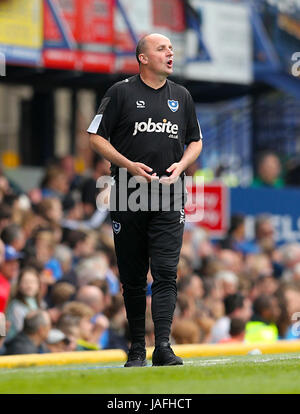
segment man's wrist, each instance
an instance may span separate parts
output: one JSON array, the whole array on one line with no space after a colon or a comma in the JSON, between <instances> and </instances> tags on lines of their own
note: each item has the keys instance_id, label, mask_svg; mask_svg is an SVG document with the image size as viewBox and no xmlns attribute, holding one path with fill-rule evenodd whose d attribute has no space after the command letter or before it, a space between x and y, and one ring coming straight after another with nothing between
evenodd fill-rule
<instances>
[{"instance_id":1,"label":"man's wrist","mask_svg":"<svg viewBox=\"0 0 300 414\"><path fill-rule=\"evenodd\" d=\"M182 174L186 169L187 167L184 162L184 160L183 162L182 160L178 162L179 167Z\"/></svg>"},{"instance_id":2,"label":"man's wrist","mask_svg":"<svg viewBox=\"0 0 300 414\"><path fill-rule=\"evenodd\" d=\"M134 163L135 162L131 162L133 161L127 159L126 164L123 168L126 168L130 173L133 167Z\"/></svg>"},{"instance_id":3,"label":"man's wrist","mask_svg":"<svg viewBox=\"0 0 300 414\"><path fill-rule=\"evenodd\" d=\"M119 168L127 169L130 173L130 171L133 167L133 165L134 163L125 157L123 157L117 164Z\"/></svg>"}]
</instances>

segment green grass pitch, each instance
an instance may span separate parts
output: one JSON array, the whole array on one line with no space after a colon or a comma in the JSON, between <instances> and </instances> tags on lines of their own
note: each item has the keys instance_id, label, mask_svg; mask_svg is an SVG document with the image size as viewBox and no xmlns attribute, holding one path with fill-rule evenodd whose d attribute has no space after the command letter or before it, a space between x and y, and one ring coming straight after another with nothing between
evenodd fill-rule
<instances>
[{"instance_id":1,"label":"green grass pitch","mask_svg":"<svg viewBox=\"0 0 300 414\"><path fill-rule=\"evenodd\" d=\"M166 367L151 367L151 361L148 361L148 367L140 368L124 368L119 364L94 364L59 366L45 366L24 368L0 369L0 393L5 394L121 394L177 394L250 394L254 393L261 394L300 393L299 373L300 369L300 354L254 355L184 359L184 366Z\"/></svg>"}]
</instances>

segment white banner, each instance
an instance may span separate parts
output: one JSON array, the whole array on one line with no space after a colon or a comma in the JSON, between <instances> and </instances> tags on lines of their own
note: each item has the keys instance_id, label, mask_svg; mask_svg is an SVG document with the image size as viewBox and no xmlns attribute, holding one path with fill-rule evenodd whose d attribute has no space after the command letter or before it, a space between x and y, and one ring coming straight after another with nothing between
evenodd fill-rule
<instances>
[{"instance_id":1,"label":"white banner","mask_svg":"<svg viewBox=\"0 0 300 414\"><path fill-rule=\"evenodd\" d=\"M188 23L189 27L186 33L186 63L184 76L191 80L197 80L243 84L251 83L253 77L252 70L252 39L250 15L250 8L245 4L232 4L224 2L209 0L190 0L189 3L193 10L190 14L191 19Z\"/></svg>"}]
</instances>

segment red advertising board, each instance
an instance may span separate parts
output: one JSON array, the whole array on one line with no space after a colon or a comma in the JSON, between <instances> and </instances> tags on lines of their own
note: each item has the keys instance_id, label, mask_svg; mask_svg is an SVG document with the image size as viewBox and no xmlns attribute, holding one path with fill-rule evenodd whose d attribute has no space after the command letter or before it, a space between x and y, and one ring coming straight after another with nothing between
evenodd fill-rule
<instances>
[{"instance_id":1,"label":"red advertising board","mask_svg":"<svg viewBox=\"0 0 300 414\"><path fill-rule=\"evenodd\" d=\"M80 43L95 43L108 46L112 46L114 37L113 17L115 2L114 0L85 0L80 2L79 0L77 18L77 38Z\"/></svg>"},{"instance_id":2,"label":"red advertising board","mask_svg":"<svg viewBox=\"0 0 300 414\"><path fill-rule=\"evenodd\" d=\"M155 27L164 27L174 32L181 32L185 31L186 24L185 21L184 4L182 0L152 0L153 18L153 23Z\"/></svg>"},{"instance_id":3,"label":"red advertising board","mask_svg":"<svg viewBox=\"0 0 300 414\"><path fill-rule=\"evenodd\" d=\"M208 230L211 237L216 238L222 238L227 233L228 227L229 210L230 208L229 204L228 189L222 182L214 182L202 186L198 186L194 183L193 186L187 186L189 196L185 208L186 218L186 222L194 222L195 224ZM202 197L199 197L199 193L202 193ZM197 191L198 193L198 197L196 197Z\"/></svg>"},{"instance_id":4,"label":"red advertising board","mask_svg":"<svg viewBox=\"0 0 300 414\"><path fill-rule=\"evenodd\" d=\"M161 32L170 38L177 53L176 60L176 68L180 68L182 64L184 45L185 18L182 0L69 0L43 0L44 8L44 33L43 66L51 68L110 73L138 73L138 66L135 56L136 43L141 36L153 32Z\"/></svg>"},{"instance_id":5,"label":"red advertising board","mask_svg":"<svg viewBox=\"0 0 300 414\"><path fill-rule=\"evenodd\" d=\"M114 29L113 20L115 4L115 0L44 0L44 47L43 58L45 67L109 73L114 71L114 62L115 60L112 48L113 47Z\"/></svg>"}]
</instances>

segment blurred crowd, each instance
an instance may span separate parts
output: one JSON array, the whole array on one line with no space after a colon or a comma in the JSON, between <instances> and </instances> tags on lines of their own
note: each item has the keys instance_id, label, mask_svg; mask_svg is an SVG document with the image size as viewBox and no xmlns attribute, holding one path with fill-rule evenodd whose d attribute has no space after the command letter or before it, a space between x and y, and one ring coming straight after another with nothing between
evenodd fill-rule
<instances>
[{"instance_id":1,"label":"blurred crowd","mask_svg":"<svg viewBox=\"0 0 300 414\"><path fill-rule=\"evenodd\" d=\"M25 193L0 173L0 312L6 315L6 336L0 339L0 353L4 355L118 348L127 351L130 344L126 317L115 254L109 212L97 210L96 199L99 191L96 186L97 179L101 176L110 174L110 163L99 156L95 156L90 174L79 175L75 172L74 159L69 155L46 166L44 176L39 187ZM257 216L255 227L255 239L252 243L245 239L245 216L233 215L226 239L217 242L211 240L209 234L201 227L186 222L182 249L178 267L178 295L171 336L172 344L198 343L255 342L271 343L281 339L295 339L299 337L297 318L300 307L300 244L296 243L280 246L276 245L272 223L268 215ZM146 346L154 346L154 328L151 316L151 287L152 277L148 272L146 331Z\"/></svg>"},{"instance_id":2,"label":"blurred crowd","mask_svg":"<svg viewBox=\"0 0 300 414\"><path fill-rule=\"evenodd\" d=\"M197 161L189 167L190 171L196 174L202 175L207 183L214 180L219 180L229 187L237 187L239 186L255 188L277 188L300 187L300 158L297 154L289 157L277 154L278 152L271 150L264 150L258 152L254 160L253 176L251 180L249 175L249 182L246 176L242 181L242 175L230 158L230 154L213 169L208 168L200 169ZM247 183L245 185L244 179L246 179ZM241 161L240 160L238 164L239 166Z\"/></svg>"}]
</instances>

